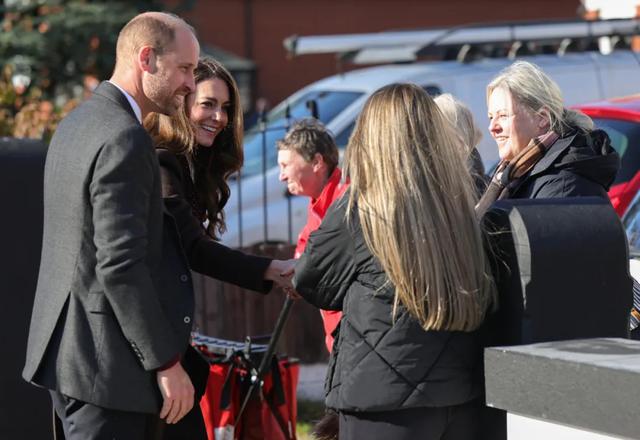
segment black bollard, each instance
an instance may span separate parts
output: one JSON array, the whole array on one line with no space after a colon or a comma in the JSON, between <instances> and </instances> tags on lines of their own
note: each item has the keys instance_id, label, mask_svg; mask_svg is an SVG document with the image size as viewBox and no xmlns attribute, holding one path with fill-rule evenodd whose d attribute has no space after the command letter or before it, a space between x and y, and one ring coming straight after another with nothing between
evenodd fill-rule
<instances>
[{"instance_id":1,"label":"black bollard","mask_svg":"<svg viewBox=\"0 0 640 440\"><path fill-rule=\"evenodd\" d=\"M625 234L619 219L608 200L597 198L569 198L563 199L498 201L485 217L485 223L492 232L490 237L496 257L495 274L498 285L500 305L493 324L495 330L492 345L513 345L571 339L601 337L628 337L628 323L632 302L632 282L628 269L628 250Z\"/></svg>"}]
</instances>

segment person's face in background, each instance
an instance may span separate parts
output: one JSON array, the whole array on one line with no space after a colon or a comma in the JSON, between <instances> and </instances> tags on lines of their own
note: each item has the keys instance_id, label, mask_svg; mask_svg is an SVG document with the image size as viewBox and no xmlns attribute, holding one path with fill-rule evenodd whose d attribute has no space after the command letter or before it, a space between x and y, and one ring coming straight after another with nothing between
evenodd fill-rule
<instances>
[{"instance_id":1,"label":"person's face in background","mask_svg":"<svg viewBox=\"0 0 640 440\"><path fill-rule=\"evenodd\" d=\"M152 110L169 116L174 114L183 104L185 96L193 91L195 87L193 72L197 64L199 53L199 44L190 30L181 27L176 30L174 42L161 53L157 53L157 49L149 48L148 53L142 54L149 66L143 75L142 82L145 95L152 105Z\"/></svg>"},{"instance_id":2,"label":"person's face in background","mask_svg":"<svg viewBox=\"0 0 640 440\"><path fill-rule=\"evenodd\" d=\"M278 150L278 164L280 168L279 180L286 183L289 192L294 195L304 195L314 199L318 197L322 191L327 177L327 168L325 163L321 154L317 153L311 162L307 162L302 155L293 150L288 149Z\"/></svg>"},{"instance_id":3,"label":"person's face in background","mask_svg":"<svg viewBox=\"0 0 640 440\"><path fill-rule=\"evenodd\" d=\"M227 127L231 108L230 95L228 86L221 78L210 78L197 83L195 92L187 97L186 103L190 119L194 127L196 140L198 145L206 147L212 146L215 139L220 132Z\"/></svg>"},{"instance_id":4,"label":"person's face in background","mask_svg":"<svg viewBox=\"0 0 640 440\"><path fill-rule=\"evenodd\" d=\"M522 106L517 104L508 90L501 88L496 88L491 93L488 100L489 132L496 142L499 150L499 155L502 160L510 160L526 147L532 139L545 133L548 129L548 119L541 115L533 114Z\"/></svg>"}]
</instances>

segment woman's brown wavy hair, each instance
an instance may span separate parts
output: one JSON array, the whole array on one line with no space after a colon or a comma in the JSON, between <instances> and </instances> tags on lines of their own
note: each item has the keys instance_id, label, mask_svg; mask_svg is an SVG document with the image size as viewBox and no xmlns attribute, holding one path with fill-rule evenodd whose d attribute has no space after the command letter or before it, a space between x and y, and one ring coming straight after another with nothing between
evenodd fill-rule
<instances>
[{"instance_id":1,"label":"woman's brown wavy hair","mask_svg":"<svg viewBox=\"0 0 640 440\"><path fill-rule=\"evenodd\" d=\"M165 148L177 155L184 155L193 166L193 177L198 204L206 209L209 222L207 231L213 238L226 230L225 218L223 209L231 195L227 179L241 168L243 163L243 120L240 96L236 82L226 68L213 58L203 57L199 61L194 73L196 85L202 81L217 78L225 82L229 91L230 101L227 126L216 137L211 147L197 145L193 126L189 119L189 109L186 105L174 115L170 117L153 112L145 118L144 124L157 148Z\"/></svg>"}]
</instances>

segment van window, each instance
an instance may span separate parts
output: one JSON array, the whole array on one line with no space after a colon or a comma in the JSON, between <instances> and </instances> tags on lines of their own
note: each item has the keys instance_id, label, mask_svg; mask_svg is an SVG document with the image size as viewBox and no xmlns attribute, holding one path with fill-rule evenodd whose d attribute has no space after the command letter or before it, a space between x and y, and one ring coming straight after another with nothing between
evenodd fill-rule
<instances>
[{"instance_id":1,"label":"van window","mask_svg":"<svg viewBox=\"0 0 640 440\"><path fill-rule=\"evenodd\" d=\"M355 121L348 126L335 136L335 141L338 148L343 149L348 143L349 138L355 126ZM440 88L436 86L424 86L423 88L430 96L435 97L441 94L442 92Z\"/></svg>"},{"instance_id":2,"label":"van window","mask_svg":"<svg viewBox=\"0 0 640 440\"><path fill-rule=\"evenodd\" d=\"M353 130L355 125L355 121L352 123L344 129L343 128L342 132L335 137L335 141L338 148L341 149L345 148L348 143L349 138Z\"/></svg>"},{"instance_id":3,"label":"van window","mask_svg":"<svg viewBox=\"0 0 640 440\"><path fill-rule=\"evenodd\" d=\"M437 86L429 85L425 86L422 88L432 97L436 97L442 93L441 89Z\"/></svg>"},{"instance_id":4,"label":"van window","mask_svg":"<svg viewBox=\"0 0 640 440\"><path fill-rule=\"evenodd\" d=\"M314 101L318 112L318 119L326 125L336 116L363 94L359 92L325 91L317 90L305 94L289 104L290 117L287 121L285 109L274 110L267 115L267 124L266 131L260 130L260 125L256 125L245 134L244 151L245 162L242 171L243 178L262 173L263 169L263 142L266 148L266 170L277 165L277 151L275 145L276 141L283 138L290 125L296 120L312 116L307 104L310 101Z\"/></svg>"}]
</instances>

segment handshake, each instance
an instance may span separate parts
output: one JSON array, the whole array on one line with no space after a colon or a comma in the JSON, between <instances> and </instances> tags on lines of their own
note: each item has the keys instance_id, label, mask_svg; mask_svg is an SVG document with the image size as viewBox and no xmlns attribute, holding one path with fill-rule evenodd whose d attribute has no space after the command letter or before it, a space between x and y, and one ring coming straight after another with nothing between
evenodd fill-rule
<instances>
[{"instance_id":1,"label":"handshake","mask_svg":"<svg viewBox=\"0 0 640 440\"><path fill-rule=\"evenodd\" d=\"M296 259L291 259L287 260L272 260L272 261L266 270L264 278L274 282L279 287L283 289L288 296L294 299L300 298L299 294L294 289L291 281L294 274Z\"/></svg>"},{"instance_id":2,"label":"handshake","mask_svg":"<svg viewBox=\"0 0 640 440\"><path fill-rule=\"evenodd\" d=\"M161 411L160 416L168 424L172 424L176 423L184 417L192 408L194 404L194 388L189 377L183 368L180 362L177 362L169 368L157 371L157 380L163 399L163 405ZM293 276L296 263L295 259L287 260L272 260L265 272L264 279L272 281L279 287L283 289L289 298L296 299L301 298L294 289L291 281Z\"/></svg>"}]
</instances>

